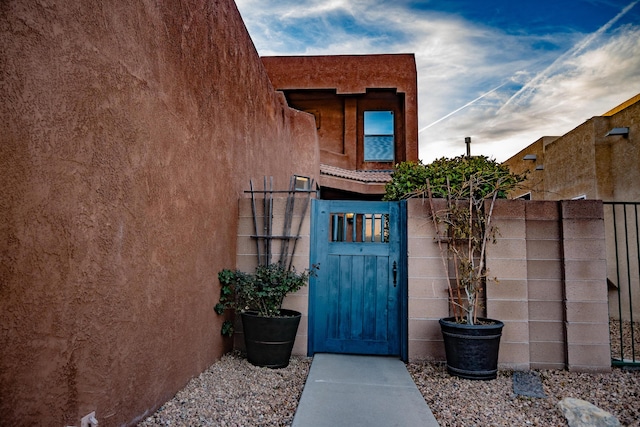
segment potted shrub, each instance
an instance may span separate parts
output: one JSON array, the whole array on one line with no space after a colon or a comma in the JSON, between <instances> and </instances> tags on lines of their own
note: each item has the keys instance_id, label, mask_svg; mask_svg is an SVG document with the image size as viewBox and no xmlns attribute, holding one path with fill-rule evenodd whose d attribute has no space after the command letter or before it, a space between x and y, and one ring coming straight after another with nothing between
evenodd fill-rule
<instances>
[{"instance_id":1,"label":"potted shrub","mask_svg":"<svg viewBox=\"0 0 640 427\"><path fill-rule=\"evenodd\" d=\"M496 377L499 345L503 323L498 320L480 317L487 274L485 259L487 245L494 241L497 230L491 223L496 198L505 198L525 177L509 173L509 169L484 156L468 157L460 156L452 159L443 158L425 166L418 162L397 165L392 181L387 186L387 198L403 198L420 196L428 198L445 271L453 270L453 276L448 282L448 288L451 316L440 320L445 347L448 373L470 379L492 379ZM435 203L435 198L444 200Z\"/></svg>"},{"instance_id":2,"label":"potted shrub","mask_svg":"<svg viewBox=\"0 0 640 427\"><path fill-rule=\"evenodd\" d=\"M295 268L289 269L278 263L257 266L255 273L247 273L237 270L224 269L217 274L221 285L220 300L214 310L219 314L224 313L225 309L233 309L241 315L248 361L254 365L275 368L282 368L288 365L301 316L299 312L282 308L283 299L290 293L295 292L307 283L310 276L315 275L316 265L302 272L297 272ZM233 325L231 321L224 321L221 333L231 336L233 332Z\"/></svg>"}]
</instances>

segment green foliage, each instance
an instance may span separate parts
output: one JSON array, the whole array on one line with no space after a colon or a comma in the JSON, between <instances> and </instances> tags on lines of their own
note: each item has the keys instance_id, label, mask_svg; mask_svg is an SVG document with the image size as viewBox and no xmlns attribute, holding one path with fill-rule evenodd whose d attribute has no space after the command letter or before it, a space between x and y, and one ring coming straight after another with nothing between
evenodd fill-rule
<instances>
[{"instance_id":1,"label":"green foliage","mask_svg":"<svg viewBox=\"0 0 640 427\"><path fill-rule=\"evenodd\" d=\"M427 181L433 198L446 198L454 195L456 199L468 199L472 190L474 199L483 199L491 197L497 188L497 198L506 198L508 192L513 189L524 180L524 176L511 173L507 167L490 158L483 156L459 156L454 158L440 158L429 164L425 165L420 162L406 162L397 164L391 180L385 187L386 193L383 200L400 200L413 197L424 196L429 192Z\"/></svg>"},{"instance_id":2,"label":"green foliage","mask_svg":"<svg viewBox=\"0 0 640 427\"><path fill-rule=\"evenodd\" d=\"M221 330L221 334L229 337L233 336L234 330L233 322L229 320L225 320L223 323Z\"/></svg>"},{"instance_id":3,"label":"green foliage","mask_svg":"<svg viewBox=\"0 0 640 427\"><path fill-rule=\"evenodd\" d=\"M386 186L385 200L399 200L415 197L429 197L432 219L438 234L437 240L442 256L444 270L448 272L449 266L453 266L455 279L449 285L449 298L454 316L458 321L472 324L476 322L487 274L485 262L486 247L488 243L495 242L496 229L491 224L491 218L496 198L506 198L508 192L514 189L526 178L522 175L512 174L508 168L484 156L460 156L453 158L441 158L427 165L417 162L407 162L396 165L391 181ZM436 211L434 198L446 199L446 203L442 209Z\"/></svg>"},{"instance_id":4,"label":"green foliage","mask_svg":"<svg viewBox=\"0 0 640 427\"><path fill-rule=\"evenodd\" d=\"M294 269L289 270L277 263L264 266L258 266L254 273L246 273L241 271L225 269L219 272L218 277L221 284L220 299L214 310L219 314L223 313L225 309L234 309L241 312L246 311L256 311L260 316L272 317L279 316L283 301L287 294L297 291L308 282L309 276L316 276L317 265L313 265L312 268L299 273Z\"/></svg>"},{"instance_id":5,"label":"green foliage","mask_svg":"<svg viewBox=\"0 0 640 427\"><path fill-rule=\"evenodd\" d=\"M383 199L387 201L400 200L412 197L419 194L424 194L426 189L426 182L428 175L427 167L420 161L418 162L403 162L395 165L391 181L386 184L385 189L385 195Z\"/></svg>"}]
</instances>

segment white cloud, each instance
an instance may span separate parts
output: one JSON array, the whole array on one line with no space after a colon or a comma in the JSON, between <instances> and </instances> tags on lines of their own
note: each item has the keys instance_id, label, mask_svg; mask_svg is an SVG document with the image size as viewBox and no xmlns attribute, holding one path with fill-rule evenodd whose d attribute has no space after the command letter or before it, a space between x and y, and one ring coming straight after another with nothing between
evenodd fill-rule
<instances>
[{"instance_id":1,"label":"white cloud","mask_svg":"<svg viewBox=\"0 0 640 427\"><path fill-rule=\"evenodd\" d=\"M500 107L504 100L496 96L493 101L469 110L465 115L438 126L429 134L422 149L429 159L450 154L452 144L457 144L457 154L462 153L464 148L462 141L465 136L471 136L476 143L474 153L487 154L500 160L506 159L542 136L564 134L594 116L602 114L640 92L640 27L623 27L597 41L597 46L588 49L557 64L555 70L530 88L530 94L523 103L517 105L513 103Z\"/></svg>"},{"instance_id":2,"label":"white cloud","mask_svg":"<svg viewBox=\"0 0 640 427\"><path fill-rule=\"evenodd\" d=\"M640 92L640 25L611 28L619 16L614 17L598 31L587 35L574 33L552 34L541 36L505 34L498 29L467 21L458 16L432 12L409 10L400 2L384 2L373 0L287 1L279 0L237 0L237 4L260 55L415 53L418 71L419 111L419 129L429 128L420 133L420 155L425 161L465 153L464 137L472 136L472 151L504 160L542 136L566 133L592 116L601 114ZM477 98L475 102L434 125L430 125ZM501 85L500 89L487 93Z\"/></svg>"}]
</instances>

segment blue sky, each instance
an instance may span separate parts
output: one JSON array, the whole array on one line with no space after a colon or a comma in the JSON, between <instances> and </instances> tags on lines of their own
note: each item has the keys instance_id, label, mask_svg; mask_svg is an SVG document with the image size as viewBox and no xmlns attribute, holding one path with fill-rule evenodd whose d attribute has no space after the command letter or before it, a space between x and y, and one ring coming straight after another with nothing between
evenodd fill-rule
<instances>
[{"instance_id":1,"label":"blue sky","mask_svg":"<svg viewBox=\"0 0 640 427\"><path fill-rule=\"evenodd\" d=\"M419 156L426 163L443 156L450 157L465 153L464 137L472 137L472 153L488 155L502 162L542 136L565 134L592 117L602 114L640 92L640 2L636 0L440 0L235 0L260 56L395 53L415 53L418 70L419 112Z\"/></svg>"}]
</instances>

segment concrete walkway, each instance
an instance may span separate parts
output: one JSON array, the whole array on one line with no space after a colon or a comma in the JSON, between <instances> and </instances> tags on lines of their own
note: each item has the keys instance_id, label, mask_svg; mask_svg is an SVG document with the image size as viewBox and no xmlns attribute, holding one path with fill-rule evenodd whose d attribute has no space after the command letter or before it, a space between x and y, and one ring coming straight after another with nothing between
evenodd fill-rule
<instances>
[{"instance_id":1,"label":"concrete walkway","mask_svg":"<svg viewBox=\"0 0 640 427\"><path fill-rule=\"evenodd\" d=\"M357 427L389 427L394 426L405 427L412 426L437 427L438 424L420 392L410 376L403 362L398 359L384 357L329 354L315 354L293 422L292 427L338 427L342 426Z\"/></svg>"}]
</instances>

